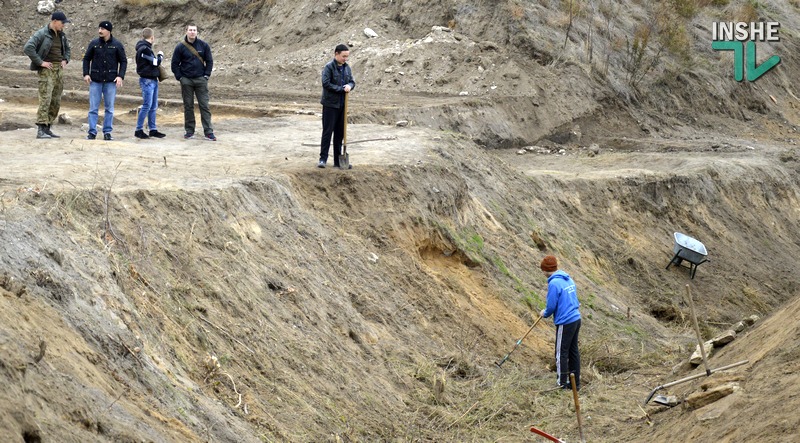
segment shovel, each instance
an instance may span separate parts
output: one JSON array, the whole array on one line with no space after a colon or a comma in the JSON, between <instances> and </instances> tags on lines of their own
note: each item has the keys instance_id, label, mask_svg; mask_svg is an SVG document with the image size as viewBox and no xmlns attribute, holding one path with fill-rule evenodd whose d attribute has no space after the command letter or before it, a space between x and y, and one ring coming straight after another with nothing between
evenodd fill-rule
<instances>
[{"instance_id":1,"label":"shovel","mask_svg":"<svg viewBox=\"0 0 800 443\"><path fill-rule=\"evenodd\" d=\"M347 152L347 121L348 105L349 93L345 93L343 119L344 119L343 128L343 139L341 151L339 157L339 164L341 169L351 169L351 166L349 162L349 155Z\"/></svg>"},{"instance_id":2,"label":"shovel","mask_svg":"<svg viewBox=\"0 0 800 443\"><path fill-rule=\"evenodd\" d=\"M690 308L693 322L694 329L696 334L701 355L703 364L706 371L706 375L708 376L712 375L707 362L707 357L702 337L700 332L695 310L691 293L689 284L685 286L686 290L686 294Z\"/></svg>"},{"instance_id":3,"label":"shovel","mask_svg":"<svg viewBox=\"0 0 800 443\"><path fill-rule=\"evenodd\" d=\"M651 391L644 403L645 406L652 400L656 392L662 389L686 382L709 375L705 373L701 373L690 376L684 378L673 382L667 383L663 385L658 386ZM749 363L749 360L744 360L739 362L721 367L720 368L712 369L708 372L714 373L726 370Z\"/></svg>"}]
</instances>

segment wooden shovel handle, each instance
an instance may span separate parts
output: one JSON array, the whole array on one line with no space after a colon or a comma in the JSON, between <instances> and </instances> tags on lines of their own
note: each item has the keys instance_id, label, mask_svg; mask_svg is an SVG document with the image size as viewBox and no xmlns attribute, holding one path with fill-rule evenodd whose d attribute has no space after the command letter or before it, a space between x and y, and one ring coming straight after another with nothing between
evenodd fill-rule
<instances>
[{"instance_id":1,"label":"wooden shovel handle","mask_svg":"<svg viewBox=\"0 0 800 443\"><path fill-rule=\"evenodd\" d=\"M580 411L580 406L578 393L576 383L576 379L574 373L570 373L569 375L573 396L576 411L578 426L579 435L581 443L585 443L585 440L582 429L582 419Z\"/></svg>"},{"instance_id":2,"label":"wooden shovel handle","mask_svg":"<svg viewBox=\"0 0 800 443\"><path fill-rule=\"evenodd\" d=\"M343 117L344 121L343 126L344 126L343 133L343 145L347 145L347 123L348 105L349 93L346 92L345 95L344 104L344 108Z\"/></svg>"}]
</instances>

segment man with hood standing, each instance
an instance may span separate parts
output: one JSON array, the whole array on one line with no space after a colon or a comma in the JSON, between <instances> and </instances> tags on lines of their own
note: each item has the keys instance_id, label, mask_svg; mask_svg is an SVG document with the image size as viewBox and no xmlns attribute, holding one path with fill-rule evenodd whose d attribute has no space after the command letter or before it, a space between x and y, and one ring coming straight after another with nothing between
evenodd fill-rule
<instances>
[{"instance_id":1,"label":"man with hood standing","mask_svg":"<svg viewBox=\"0 0 800 443\"><path fill-rule=\"evenodd\" d=\"M541 317L546 318L553 314L556 328L555 354L557 377L557 382L562 389L571 389L569 374L573 373L575 377L576 388L580 389L580 354L578 346L578 336L581 324L581 319L575 283L567 273L558 269L558 264L555 256L549 255L542 260L540 267L548 280L548 290L545 309L541 311Z\"/></svg>"},{"instance_id":2,"label":"man with hood standing","mask_svg":"<svg viewBox=\"0 0 800 443\"><path fill-rule=\"evenodd\" d=\"M156 112L158 105L159 73L159 67L162 63L164 54L161 50L156 54L152 51L152 46L155 40L154 30L150 28L143 28L142 33L142 39L136 45L136 68L140 78L140 87L142 91L143 102L138 115L134 136L141 139L153 137L162 139L165 135L157 130L156 117ZM148 121L149 133L144 133L144 125L146 117Z\"/></svg>"},{"instance_id":3,"label":"man with hood standing","mask_svg":"<svg viewBox=\"0 0 800 443\"><path fill-rule=\"evenodd\" d=\"M70 60L71 53L68 39L63 31L65 23L71 23L62 11L56 11L52 14L50 23L32 35L22 50L31 59L30 70L39 72L38 87L39 105L37 113L37 138L46 139L59 137L51 132L51 125L58 115L63 91L63 72Z\"/></svg>"},{"instance_id":4,"label":"man with hood standing","mask_svg":"<svg viewBox=\"0 0 800 443\"><path fill-rule=\"evenodd\" d=\"M112 140L114 105L117 89L122 87L127 65L127 60L123 44L112 36L112 23L108 21L102 21L98 28L99 37L90 42L83 59L83 73L85 82L89 85L89 95L88 132L87 139L94 140L97 134L96 128L100 101L102 96L105 105L103 127L104 140Z\"/></svg>"}]
</instances>

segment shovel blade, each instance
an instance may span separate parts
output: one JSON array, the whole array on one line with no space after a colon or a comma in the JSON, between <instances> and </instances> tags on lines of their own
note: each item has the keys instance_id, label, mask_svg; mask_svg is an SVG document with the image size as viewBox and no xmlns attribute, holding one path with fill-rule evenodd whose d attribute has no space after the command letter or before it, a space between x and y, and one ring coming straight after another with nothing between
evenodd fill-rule
<instances>
[{"instance_id":1,"label":"shovel blade","mask_svg":"<svg viewBox=\"0 0 800 443\"><path fill-rule=\"evenodd\" d=\"M679 404L678 400L676 396L656 395L652 401L658 404L671 407L677 406Z\"/></svg>"},{"instance_id":2,"label":"shovel blade","mask_svg":"<svg viewBox=\"0 0 800 443\"><path fill-rule=\"evenodd\" d=\"M351 168L349 161L349 153L347 153L347 149L346 144L343 144L339 156L339 165L341 169L345 169L346 170Z\"/></svg>"}]
</instances>

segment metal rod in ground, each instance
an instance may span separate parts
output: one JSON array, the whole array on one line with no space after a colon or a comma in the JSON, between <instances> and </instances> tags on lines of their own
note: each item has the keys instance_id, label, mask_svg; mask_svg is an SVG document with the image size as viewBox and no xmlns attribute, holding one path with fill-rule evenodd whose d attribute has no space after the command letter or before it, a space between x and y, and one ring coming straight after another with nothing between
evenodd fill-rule
<instances>
[{"instance_id":1,"label":"metal rod in ground","mask_svg":"<svg viewBox=\"0 0 800 443\"><path fill-rule=\"evenodd\" d=\"M545 432L535 427L531 426L530 431L547 439L556 443L565 443L564 441Z\"/></svg>"},{"instance_id":2,"label":"metal rod in ground","mask_svg":"<svg viewBox=\"0 0 800 443\"><path fill-rule=\"evenodd\" d=\"M709 375L702 373L704 374L697 374L662 385L657 387L652 390L647 398L644 403L644 405L647 405L653 397L657 391L662 389L693 380L702 377ZM749 363L749 360L744 360L739 362L728 365L711 370L710 372L713 373L719 372Z\"/></svg>"},{"instance_id":3,"label":"metal rod in ground","mask_svg":"<svg viewBox=\"0 0 800 443\"><path fill-rule=\"evenodd\" d=\"M686 284L686 293L692 317L694 329L696 334L701 354L704 367L706 371L706 375L708 376L712 375L707 362L707 358L698 323L694 306L689 284Z\"/></svg>"},{"instance_id":4,"label":"metal rod in ground","mask_svg":"<svg viewBox=\"0 0 800 443\"><path fill-rule=\"evenodd\" d=\"M578 394L574 372L569 374L572 389L577 418L578 424L579 435L581 443L585 443L585 439L582 430L582 419L580 411L580 406Z\"/></svg>"},{"instance_id":5,"label":"metal rod in ground","mask_svg":"<svg viewBox=\"0 0 800 443\"><path fill-rule=\"evenodd\" d=\"M510 356L517 348L522 342L529 334L542 318L540 314L533 324L527 331L523 337L517 340L514 346L511 351L506 354L500 362L496 362L495 365L500 369L504 363L508 360Z\"/></svg>"}]
</instances>

